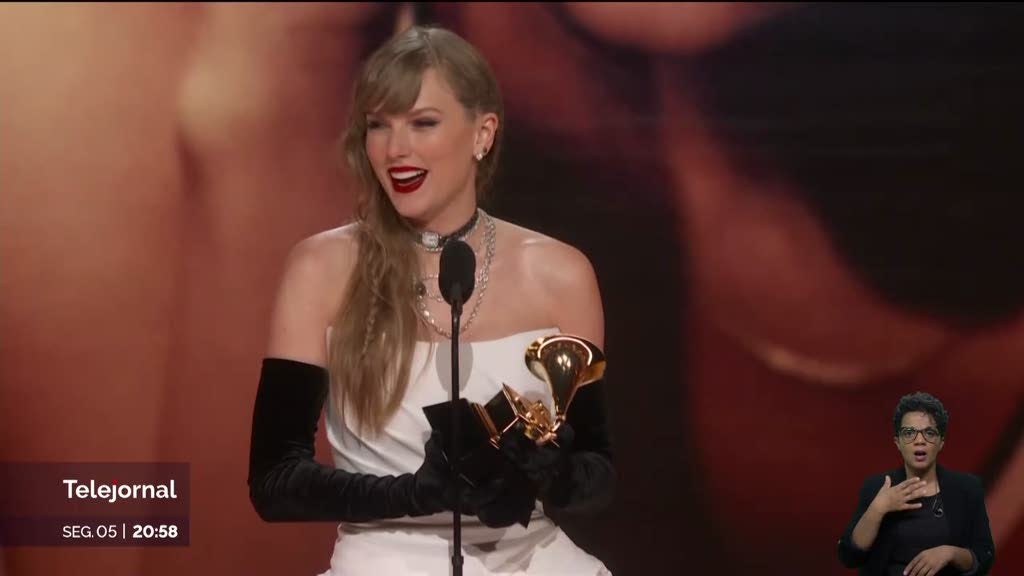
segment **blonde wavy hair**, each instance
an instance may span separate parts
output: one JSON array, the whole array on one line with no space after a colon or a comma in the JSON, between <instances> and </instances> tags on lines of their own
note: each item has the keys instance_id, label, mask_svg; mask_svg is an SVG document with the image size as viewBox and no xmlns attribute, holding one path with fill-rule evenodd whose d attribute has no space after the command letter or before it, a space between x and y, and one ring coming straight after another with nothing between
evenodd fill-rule
<instances>
[{"instance_id":1,"label":"blonde wavy hair","mask_svg":"<svg viewBox=\"0 0 1024 576\"><path fill-rule=\"evenodd\" d=\"M334 319L328 359L332 394L338 413L354 416L360 431L379 432L397 409L407 389L419 323L413 284L419 272L415 250L407 225L393 207L369 163L365 147L367 113L400 114L412 108L419 94L423 73L430 68L440 73L461 103L471 114L494 113L503 121L503 108L497 83L490 66L472 45L446 29L415 26L393 37L370 56L357 79L348 125L342 140L344 154L357 188L355 215L358 257L342 308ZM495 172L500 149L497 133L489 153L478 163L475 181L478 198L487 188Z\"/></svg>"}]
</instances>

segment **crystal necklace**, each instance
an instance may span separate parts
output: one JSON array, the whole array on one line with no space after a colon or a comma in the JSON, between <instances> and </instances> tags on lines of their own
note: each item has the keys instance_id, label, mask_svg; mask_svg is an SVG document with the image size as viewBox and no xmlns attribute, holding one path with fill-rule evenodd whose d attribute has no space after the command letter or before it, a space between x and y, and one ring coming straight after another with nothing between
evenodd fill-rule
<instances>
[{"instance_id":1,"label":"crystal necklace","mask_svg":"<svg viewBox=\"0 0 1024 576\"><path fill-rule=\"evenodd\" d=\"M448 241L455 239L462 240L470 235L475 229L480 219L481 210L477 209L473 214L469 221L457 230L447 235L443 235L437 232L428 230L414 232L414 237L417 243L424 249L429 252L440 252Z\"/></svg>"},{"instance_id":2,"label":"crystal necklace","mask_svg":"<svg viewBox=\"0 0 1024 576\"><path fill-rule=\"evenodd\" d=\"M460 325L460 334L466 331L475 319L477 315L489 282L489 272L495 251L495 225L493 219L483 211L478 209L477 213L480 217L473 220L484 220L484 231L483 246L484 250L483 263L476 275L475 301L465 322ZM437 324L436 320L427 307L427 299L439 302L445 302L440 294L431 293L426 286L426 282L438 279L438 274L431 274L414 280L417 308L424 321L437 333L445 338L450 339L452 335L451 330L444 328Z\"/></svg>"}]
</instances>

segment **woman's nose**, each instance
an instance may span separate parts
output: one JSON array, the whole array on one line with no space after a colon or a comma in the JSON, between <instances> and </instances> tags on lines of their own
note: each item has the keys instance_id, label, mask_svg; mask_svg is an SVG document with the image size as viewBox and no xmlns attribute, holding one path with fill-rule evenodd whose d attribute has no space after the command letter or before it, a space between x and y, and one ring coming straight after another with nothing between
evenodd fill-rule
<instances>
[{"instance_id":1,"label":"woman's nose","mask_svg":"<svg viewBox=\"0 0 1024 576\"><path fill-rule=\"evenodd\" d=\"M401 158L409 154L409 140L407 131L401 128L394 128L390 133L388 141L387 152L389 159L394 159Z\"/></svg>"}]
</instances>

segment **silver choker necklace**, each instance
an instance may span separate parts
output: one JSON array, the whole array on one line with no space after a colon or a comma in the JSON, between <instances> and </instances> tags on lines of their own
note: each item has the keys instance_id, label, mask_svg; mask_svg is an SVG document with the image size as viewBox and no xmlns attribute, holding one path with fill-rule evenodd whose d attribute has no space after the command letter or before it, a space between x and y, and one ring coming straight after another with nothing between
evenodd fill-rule
<instances>
[{"instance_id":1,"label":"silver choker necklace","mask_svg":"<svg viewBox=\"0 0 1024 576\"><path fill-rule=\"evenodd\" d=\"M463 240L474 231L480 219L480 215L482 211L478 208L468 222L452 233L447 235L443 235L437 232L427 230L421 231L414 231L414 238L417 244L429 252L440 252L448 241L454 239Z\"/></svg>"}]
</instances>

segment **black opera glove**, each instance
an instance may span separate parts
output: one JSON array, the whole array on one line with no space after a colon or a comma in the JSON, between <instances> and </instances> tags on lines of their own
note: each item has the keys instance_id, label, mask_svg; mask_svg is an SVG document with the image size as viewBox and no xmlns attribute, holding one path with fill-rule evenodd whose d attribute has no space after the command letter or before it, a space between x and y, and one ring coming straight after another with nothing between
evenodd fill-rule
<instances>
[{"instance_id":1,"label":"black opera glove","mask_svg":"<svg viewBox=\"0 0 1024 576\"><path fill-rule=\"evenodd\" d=\"M416 473L382 476L350 472L318 463L314 458L315 431L327 392L328 372L320 366L279 358L264 358L253 415L248 483L250 488L250 498L259 516L266 521L302 521L321 520L354 522L434 514L450 509L453 496L448 469L437 438L431 438L425 445L426 458Z\"/></svg>"},{"instance_id":2,"label":"black opera glove","mask_svg":"<svg viewBox=\"0 0 1024 576\"><path fill-rule=\"evenodd\" d=\"M551 489L563 475L571 474L570 453L575 436L572 426L566 422L557 431L555 441L538 446L534 441L520 433L507 433L502 436L499 443L501 451L505 456L534 486L539 498L545 499Z\"/></svg>"},{"instance_id":3,"label":"black opera glove","mask_svg":"<svg viewBox=\"0 0 1024 576\"><path fill-rule=\"evenodd\" d=\"M502 528L517 523L526 528L535 509L538 493L536 485L519 469L511 461L506 461L502 469L494 478L477 492L482 498L477 501L476 514L482 523L491 528Z\"/></svg>"},{"instance_id":4,"label":"black opera glove","mask_svg":"<svg viewBox=\"0 0 1024 576\"><path fill-rule=\"evenodd\" d=\"M596 511L607 505L614 491L615 477L607 422L605 414L604 381L600 380L579 388L566 414L566 420L559 428L555 442L539 446L521 434L504 434L500 442L501 451L536 487L538 495L547 508L562 509L568 512L587 513Z\"/></svg>"},{"instance_id":5,"label":"black opera glove","mask_svg":"<svg viewBox=\"0 0 1024 576\"><path fill-rule=\"evenodd\" d=\"M536 505L537 491L534 485L520 470L507 460L499 457L500 467L494 470L488 478L474 486L461 479L461 501L460 512L469 515L476 515L484 525L494 528L502 528L517 523L527 527ZM449 481L451 473L448 460L442 448L443 442L441 432L434 430L426 447L426 461L431 463L437 470L443 470L446 475L443 488L444 500L450 510L455 499L455 484Z\"/></svg>"}]
</instances>

